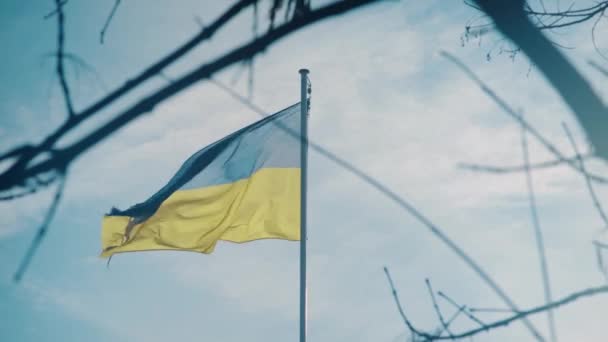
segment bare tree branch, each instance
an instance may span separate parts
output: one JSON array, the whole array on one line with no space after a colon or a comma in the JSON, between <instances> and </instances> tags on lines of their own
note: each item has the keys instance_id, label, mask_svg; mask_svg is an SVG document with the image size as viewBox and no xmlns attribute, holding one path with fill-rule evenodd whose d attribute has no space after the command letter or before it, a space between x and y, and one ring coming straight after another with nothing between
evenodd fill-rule
<instances>
[{"instance_id":1,"label":"bare tree branch","mask_svg":"<svg viewBox=\"0 0 608 342\"><path fill-rule=\"evenodd\" d=\"M451 331L450 332L449 327L444 318L438 305L429 279L427 279L429 278L425 279L426 285L430 295L434 309L442 326L443 330L447 332L450 337L454 336L453 335ZM442 331L437 335L441 336Z\"/></svg>"},{"instance_id":2,"label":"bare tree branch","mask_svg":"<svg viewBox=\"0 0 608 342\"><path fill-rule=\"evenodd\" d=\"M24 189L21 191L16 193L4 195L0 196L0 201L9 201L27 196L37 192L38 189L34 187L31 187Z\"/></svg>"},{"instance_id":3,"label":"bare tree branch","mask_svg":"<svg viewBox=\"0 0 608 342\"><path fill-rule=\"evenodd\" d=\"M529 20L524 10L525 0L502 1L498 0L475 0L476 4L492 19L498 30L515 43L529 58L545 76L571 109L584 129L595 149L594 154L608 161L608 139L605 139L605 133L608 129L608 110L589 84L568 61L559 50L555 48Z\"/></svg>"},{"instance_id":4,"label":"bare tree branch","mask_svg":"<svg viewBox=\"0 0 608 342\"><path fill-rule=\"evenodd\" d=\"M551 143L545 138L531 125L524 119L510 106L491 89L480 79L476 76L474 72L463 63L459 59L447 52L443 51L440 54L456 65L472 80L480 87L483 92L487 95L507 114L526 129L534 137L550 152L561 162L566 164L578 172L582 172L579 165L575 161L573 158L567 158ZM605 183L606 181L600 178L592 177L592 179Z\"/></svg>"},{"instance_id":5,"label":"bare tree branch","mask_svg":"<svg viewBox=\"0 0 608 342\"><path fill-rule=\"evenodd\" d=\"M387 280L391 289L391 291L399 313L403 321L410 331L411 331L416 334L420 334L416 328L414 328L414 327L405 314L405 313L399 299L397 291L395 287L389 271L386 265L383 269L387 278Z\"/></svg>"},{"instance_id":6,"label":"bare tree branch","mask_svg":"<svg viewBox=\"0 0 608 342\"><path fill-rule=\"evenodd\" d=\"M104 40L105 34L114 16L117 9L120 4L121 0L115 0L114 4L110 13L106 20L102 29L100 32L100 44L104 44Z\"/></svg>"},{"instance_id":7,"label":"bare tree branch","mask_svg":"<svg viewBox=\"0 0 608 342\"><path fill-rule=\"evenodd\" d=\"M603 275L607 283L608 283L608 270L604 263L603 252L603 251L608 250L608 245L607 245L596 240L592 242L595 248L598 268Z\"/></svg>"},{"instance_id":8,"label":"bare tree branch","mask_svg":"<svg viewBox=\"0 0 608 342\"><path fill-rule=\"evenodd\" d=\"M27 270L34 255L46 235L49 226L55 214L63 193L67 174L64 172L59 175L60 181L53 200L42 223L21 262L13 278L14 282L19 282Z\"/></svg>"},{"instance_id":9,"label":"bare tree branch","mask_svg":"<svg viewBox=\"0 0 608 342\"><path fill-rule=\"evenodd\" d=\"M64 60L64 37L65 33L64 26L64 20L63 5L61 0L55 0L58 20L58 31L57 54L57 60L56 69L59 79L69 119L70 118L74 117L75 113L73 107L70 91L67 83L63 64Z\"/></svg>"},{"instance_id":10,"label":"bare tree branch","mask_svg":"<svg viewBox=\"0 0 608 342\"><path fill-rule=\"evenodd\" d=\"M539 258L545 303L548 304L552 302L552 298L549 273L543 236L538 216L532 177L529 165L529 154L528 145L526 137L526 129L522 124L521 129L521 143L526 177L526 181L528 192L530 212ZM551 341L553 342L557 341L557 336L554 317L551 309L547 309L547 315Z\"/></svg>"},{"instance_id":11,"label":"bare tree branch","mask_svg":"<svg viewBox=\"0 0 608 342\"><path fill-rule=\"evenodd\" d=\"M55 174L48 179L43 179L40 177L34 177L31 185L19 192L14 193L0 196L0 201L8 201L19 198L27 196L35 193L42 188L47 187L54 183L58 178Z\"/></svg>"},{"instance_id":12,"label":"bare tree branch","mask_svg":"<svg viewBox=\"0 0 608 342\"><path fill-rule=\"evenodd\" d=\"M483 312L502 313L514 313L514 311L510 309L498 308L470 308L469 310L472 312Z\"/></svg>"},{"instance_id":13,"label":"bare tree branch","mask_svg":"<svg viewBox=\"0 0 608 342\"><path fill-rule=\"evenodd\" d=\"M373 2L375 0L342 0L313 11L306 15L295 18L291 21L272 30L257 39L245 44L207 64L204 64L170 84L149 95L116 116L116 117L76 142L58 151L51 158L33 165L21 165L21 169L16 170L12 168L0 175L0 190L6 189L15 184L19 184L24 180L38 174L52 170L62 163L70 164L75 158L141 115L150 111L158 104L199 81L210 77L215 73L237 62L250 58L285 36L314 22L319 21L328 17L340 14Z\"/></svg>"},{"instance_id":14,"label":"bare tree branch","mask_svg":"<svg viewBox=\"0 0 608 342\"><path fill-rule=\"evenodd\" d=\"M499 166L465 163L459 163L457 166L461 168L471 170L471 171L492 173L501 174L526 171L524 165L510 166ZM555 167L577 161L577 157L564 157L564 161L559 159L535 163L530 163L530 170L537 170ZM589 173L587 170L586 174L590 179L590 180L603 185L608 184L608 178L595 174ZM593 158L593 156L589 154L580 155L584 160Z\"/></svg>"},{"instance_id":15,"label":"bare tree branch","mask_svg":"<svg viewBox=\"0 0 608 342\"><path fill-rule=\"evenodd\" d=\"M605 212L596 194L584 164L583 158L580 156L578 148L574 139L568 127L565 123L561 123L577 157L581 172L584 177L586 184L588 192L592 200L594 206L599 215L603 222L606 229L608 229L608 217Z\"/></svg>"},{"instance_id":16,"label":"bare tree branch","mask_svg":"<svg viewBox=\"0 0 608 342\"><path fill-rule=\"evenodd\" d=\"M601 51L597 44L596 37L596 32L595 34L598 25L601 19L603 19L605 15L604 11L601 12L601 13L594 22L594 23L591 30L591 39L594 49L599 56L606 61L608 61L608 57Z\"/></svg>"},{"instance_id":17,"label":"bare tree branch","mask_svg":"<svg viewBox=\"0 0 608 342\"><path fill-rule=\"evenodd\" d=\"M579 152L575 141L568 127L565 123L562 123L565 132L571 144L576 155L585 180L586 186L595 208L604 224L604 230L608 228L608 218L596 194L588 173L586 170L583 159ZM608 249L608 245L603 244L598 241L593 241L594 249L595 247L598 268L608 283L608 270L604 264L603 251Z\"/></svg>"},{"instance_id":18,"label":"bare tree branch","mask_svg":"<svg viewBox=\"0 0 608 342\"><path fill-rule=\"evenodd\" d=\"M455 334L453 338L460 339L476 335L482 332L486 332L493 329L506 326L513 322L514 322L528 316L547 311L547 310L554 309L564 305L569 304L579 299L605 293L608 293L608 286L597 287L589 288L575 292L559 300L537 307L519 312L507 318L487 324L483 327L474 329L461 333ZM432 336L428 336L430 341L435 340L445 340L449 338L446 336L436 338L432 338Z\"/></svg>"},{"instance_id":19,"label":"bare tree branch","mask_svg":"<svg viewBox=\"0 0 608 342\"><path fill-rule=\"evenodd\" d=\"M58 7L57 5L54 10L46 14L43 18L45 20L50 18L58 13L59 8L60 8L65 5L68 1L69 0L61 0Z\"/></svg>"},{"instance_id":20,"label":"bare tree branch","mask_svg":"<svg viewBox=\"0 0 608 342\"><path fill-rule=\"evenodd\" d=\"M392 295L399 313L405 325L412 333L415 337L425 341L452 340L458 340L474 336L484 332L488 332L494 329L507 326L512 323L523 319L531 315L555 309L561 306L569 304L583 298L605 293L608 293L608 286L602 286L589 288L575 292L559 300L526 310L518 311L510 317L489 323L484 323L476 319L480 327L468 330L460 333L456 333L451 336L444 336L434 333L433 334L425 332L415 327L413 323L406 316L389 272L388 268L384 266L384 271L391 290ZM448 299L450 303L457 307L461 307L448 297L440 292L438 294L444 298Z\"/></svg>"},{"instance_id":21,"label":"bare tree branch","mask_svg":"<svg viewBox=\"0 0 608 342\"><path fill-rule=\"evenodd\" d=\"M215 32L241 12L245 8L257 0L240 0L232 6L225 12L213 23L200 31L200 33L168 55L142 72L138 75L79 113L67 120L43 141L39 144L34 146L26 145L15 148L10 152L0 156L0 161L15 157L19 157L17 161L7 170L0 174L0 190L6 190L12 187L22 185L25 180L18 175L22 173L26 165L35 157L47 151L63 136L80 125L80 124L125 95L182 57L196 46L213 36ZM14 155L13 151L20 151L20 155Z\"/></svg>"},{"instance_id":22,"label":"bare tree branch","mask_svg":"<svg viewBox=\"0 0 608 342\"><path fill-rule=\"evenodd\" d=\"M457 311L450 317L446 323L446 327L448 327L467 309L466 306L462 305L464 306L459 307Z\"/></svg>"},{"instance_id":23,"label":"bare tree branch","mask_svg":"<svg viewBox=\"0 0 608 342\"><path fill-rule=\"evenodd\" d=\"M255 59L253 55L251 58L245 61L248 68L248 98L253 100L254 82L254 73L255 75L254 64ZM258 24L259 20L258 9L258 3L256 2L253 6L252 35L255 40L258 36Z\"/></svg>"},{"instance_id":24,"label":"bare tree branch","mask_svg":"<svg viewBox=\"0 0 608 342\"><path fill-rule=\"evenodd\" d=\"M439 290L438 295L456 308L461 309L462 309L464 314L472 321L476 323L481 326L485 326L485 323L483 322L470 312L469 311L465 305L459 305L458 303L441 291L440 292Z\"/></svg>"},{"instance_id":25,"label":"bare tree branch","mask_svg":"<svg viewBox=\"0 0 608 342\"><path fill-rule=\"evenodd\" d=\"M32 145L21 145L23 146L18 146L0 155L0 161L6 160L20 156L31 152L34 148Z\"/></svg>"},{"instance_id":26,"label":"bare tree branch","mask_svg":"<svg viewBox=\"0 0 608 342\"><path fill-rule=\"evenodd\" d=\"M593 60L589 60L588 62L590 66L591 66L605 76L608 77L608 69L605 68L600 65L594 61Z\"/></svg>"},{"instance_id":27,"label":"bare tree branch","mask_svg":"<svg viewBox=\"0 0 608 342\"><path fill-rule=\"evenodd\" d=\"M536 19L535 26L540 30L550 30L567 27L582 23L590 20L594 18L601 18L607 9L608 7L608 1L601 1L592 6L577 9L573 9L575 4L573 2L567 10L550 12L545 9L542 11L534 11L527 0L524 6L524 13ZM553 22L547 24L543 20L543 18L548 18L553 18Z\"/></svg>"},{"instance_id":28,"label":"bare tree branch","mask_svg":"<svg viewBox=\"0 0 608 342\"><path fill-rule=\"evenodd\" d=\"M534 9L530 0L523 0L523 11L535 28L539 31L551 33L556 33L561 29L568 28L595 19L591 31L591 40L597 53L604 59L608 58L601 52L597 46L595 34L597 25L601 19L605 17L605 14L608 9L608 0L597 1L596 4L584 7L575 8L576 3L572 2L567 8L563 10L559 8L559 2L556 10L550 11L545 8L542 4L540 9ZM481 43L481 37L487 33L496 31L496 25L480 6L469 1L465 0L464 3L468 6L484 14L468 21L465 27L465 32L461 39L463 42L468 41L470 37L478 38ZM522 49L518 47L507 49L503 47L505 39L499 38L487 54L487 59L490 60L493 51L499 46L499 55L503 52L508 52L510 58L514 58ZM567 49L572 49L574 48L564 46L551 39L547 39L549 43L557 47ZM512 6L513 2L505 2L506 5ZM482 24L473 24L480 20ZM514 6L521 6L518 2Z\"/></svg>"}]
</instances>

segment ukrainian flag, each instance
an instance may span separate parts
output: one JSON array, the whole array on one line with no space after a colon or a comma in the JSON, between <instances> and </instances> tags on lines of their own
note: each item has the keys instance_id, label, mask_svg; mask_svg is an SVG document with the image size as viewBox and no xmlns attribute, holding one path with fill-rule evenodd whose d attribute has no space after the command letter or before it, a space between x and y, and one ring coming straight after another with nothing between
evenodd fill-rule
<instances>
[{"instance_id":1,"label":"ukrainian flag","mask_svg":"<svg viewBox=\"0 0 608 342\"><path fill-rule=\"evenodd\" d=\"M219 240L241 243L261 239L275 239L300 240L300 193L301 109L299 103L237 131L195 153L181 167L168 183L147 200L122 211L114 208L103 218L102 231L102 257L108 257L116 253L149 250L186 250L210 254Z\"/></svg>"}]
</instances>

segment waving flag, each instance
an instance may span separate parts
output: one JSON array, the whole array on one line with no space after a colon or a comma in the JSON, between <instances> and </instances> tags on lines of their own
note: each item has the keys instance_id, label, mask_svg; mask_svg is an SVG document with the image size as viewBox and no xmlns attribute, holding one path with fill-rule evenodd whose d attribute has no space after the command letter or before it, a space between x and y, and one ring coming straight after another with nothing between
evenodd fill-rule
<instances>
[{"instance_id":1,"label":"waving flag","mask_svg":"<svg viewBox=\"0 0 608 342\"><path fill-rule=\"evenodd\" d=\"M102 257L108 257L115 253L149 250L184 250L211 253L219 240L241 243L254 240L270 238L292 240L300 240L301 114L299 103L237 131L195 153L181 167L171 180L150 198L125 210L114 209L102 219Z\"/></svg>"}]
</instances>

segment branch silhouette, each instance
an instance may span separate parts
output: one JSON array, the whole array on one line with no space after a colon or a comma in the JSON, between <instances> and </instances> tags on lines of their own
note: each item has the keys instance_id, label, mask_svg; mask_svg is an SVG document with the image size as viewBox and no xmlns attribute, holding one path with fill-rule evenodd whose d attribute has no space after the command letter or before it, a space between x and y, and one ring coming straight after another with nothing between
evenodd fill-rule
<instances>
[{"instance_id":1,"label":"branch silhouette","mask_svg":"<svg viewBox=\"0 0 608 342\"><path fill-rule=\"evenodd\" d=\"M60 126L40 143L36 145L25 145L16 147L0 156L0 161L12 159L17 159L9 168L0 174L0 191L5 191L12 188L23 186L32 175L24 174L29 163L35 158L51 150L58 140L105 108L132 91L138 86L158 74L164 69L178 60L201 43L209 39L221 28L255 0L241 0L233 5L208 27L202 29L198 34L171 53L152 65L130 80L76 115L70 117ZM53 170L53 162L45 168ZM61 4L62 7L68 0L64 0ZM59 164L63 164L63 160L57 160ZM44 171L33 173L34 177L38 173L43 173ZM49 15L58 13L57 9Z\"/></svg>"},{"instance_id":2,"label":"branch silhouette","mask_svg":"<svg viewBox=\"0 0 608 342\"><path fill-rule=\"evenodd\" d=\"M482 172L500 174L519 172L525 171L525 167L523 165L509 166L500 166L469 163L458 163L458 167L478 172ZM575 157L565 157L562 159L558 159L534 163L530 163L529 167L532 170L537 170L550 168L572 163L577 162L579 158ZM603 185L608 184L608 178L586 171L585 174L592 181L598 184ZM594 157L589 154L581 154L580 157L584 160L592 159ZM578 172L582 172L579 163L579 168Z\"/></svg>"},{"instance_id":3,"label":"branch silhouette","mask_svg":"<svg viewBox=\"0 0 608 342\"><path fill-rule=\"evenodd\" d=\"M596 260L599 271L602 273L607 283L608 283L608 268L605 266L604 261L604 251L608 250L608 245L600 242L596 240L592 242L595 249L596 255L597 260Z\"/></svg>"},{"instance_id":4,"label":"branch silhouette","mask_svg":"<svg viewBox=\"0 0 608 342\"><path fill-rule=\"evenodd\" d=\"M608 128L608 109L586 80L579 73L559 50L550 42L530 20L525 11L526 0L513 0L509 1L493 0L474 0L478 7L491 18L495 27L527 55L530 60L543 74L573 112L586 133L595 150L595 155L608 161L608 139L603 138ZM608 2L604 1L598 4L599 8L592 11L591 15L603 15ZM571 25L587 20L583 18L574 20ZM565 24L555 24L552 28L563 26Z\"/></svg>"},{"instance_id":5,"label":"branch silhouette","mask_svg":"<svg viewBox=\"0 0 608 342\"><path fill-rule=\"evenodd\" d=\"M463 309L462 312L481 327L458 333L450 332L450 336L443 336L442 331L429 333L417 328L406 315L398 297L394 284L386 267L384 269L398 310L406 326L414 336L413 340L433 341L440 340L454 340L469 337L524 319L529 315L544 312L548 314L550 335L552 342L557 340L554 318L552 313L554 309L583 297L595 295L601 293L608 292L608 286L604 286L582 290L556 301L552 300L543 239L539 224L530 169L529 154L527 144L526 133L530 133L555 155L559 157L557 161L544 162L540 166L545 167L555 166L562 163L566 163L586 177L589 187L591 178L587 172L582 162L582 158L566 126L565 128L573 146L575 154L575 158L566 158L520 115L513 110L510 106L488 87L465 65L455 57L443 51L442 55L454 63L479 85L484 92L492 99L508 114L519 123L522 131L522 149L524 157L523 171L525 171L530 201L530 209L539 253L545 298L545 304L528 310L521 310L511 307L506 310L514 314L510 317L490 323L484 323L471 314L471 310L466 310L441 292L438 293L440 297L445 299L457 308ZM601 253L607 246L595 241L598 257L598 264L605 275ZM433 305L441 324L445 329L446 324L434 299ZM597 210L604 214L598 200L595 204ZM545 339L539 334L534 334L535 338L541 341ZM590 194L595 194L592 187L590 187ZM597 196L592 196L593 201L597 200ZM500 309L502 313L506 309Z\"/></svg>"},{"instance_id":6,"label":"branch silhouette","mask_svg":"<svg viewBox=\"0 0 608 342\"><path fill-rule=\"evenodd\" d=\"M396 306L403 321L407 328L417 337L425 341L452 340L458 340L475 336L483 332L488 332L494 329L504 327L514 322L524 319L528 316L552 310L571 303L586 297L590 297L595 295L608 293L608 286L603 286L593 287L574 292L569 295L562 298L562 299L529 309L520 311L515 311L516 313L506 318L489 323L483 323L479 320L475 320L482 326L459 333L455 333L451 336L442 336L439 334L433 334L425 332L415 327L411 320L407 318L396 289L387 267L383 268ZM455 302L454 305L458 306Z\"/></svg>"},{"instance_id":7,"label":"branch silhouette","mask_svg":"<svg viewBox=\"0 0 608 342\"><path fill-rule=\"evenodd\" d=\"M507 114L523 127L542 145L557 158L558 161L569 166L577 172L583 172L576 161L576 158L567 158L550 142L522 117L504 100L500 97L488 86L469 68L455 56L445 51L441 51L440 54L459 68L474 82L481 88L481 90L501 108L503 112ZM593 179L598 182L606 183L607 180L602 177L595 177L592 175L588 175Z\"/></svg>"},{"instance_id":8,"label":"branch silhouette","mask_svg":"<svg viewBox=\"0 0 608 342\"><path fill-rule=\"evenodd\" d=\"M34 178L32 184L18 192L8 194L0 196L0 201L7 201L27 196L35 193L39 191L40 189L45 188L53 184L58 179L58 175L51 175L48 179L44 179L39 176Z\"/></svg>"},{"instance_id":9,"label":"branch silhouette","mask_svg":"<svg viewBox=\"0 0 608 342\"><path fill-rule=\"evenodd\" d=\"M106 20L102 29L100 32L100 44L103 44L106 32L118 8L121 2L121 0L115 0L114 4L109 15Z\"/></svg>"},{"instance_id":10,"label":"branch silhouette","mask_svg":"<svg viewBox=\"0 0 608 342\"><path fill-rule=\"evenodd\" d=\"M589 60L588 62L590 66L591 66L598 71L603 75L607 77L608 77L608 69L607 69L600 65L596 62L592 60Z\"/></svg>"},{"instance_id":11,"label":"branch silhouette","mask_svg":"<svg viewBox=\"0 0 608 342\"><path fill-rule=\"evenodd\" d=\"M444 292L440 291L438 291L438 296L446 301L456 308L461 309L462 309L463 313L472 321L481 326L482 326L486 325L481 320L474 315L470 309L468 309L466 305L460 305L450 297L445 294Z\"/></svg>"},{"instance_id":12,"label":"branch silhouette","mask_svg":"<svg viewBox=\"0 0 608 342\"><path fill-rule=\"evenodd\" d=\"M66 174L64 172L59 175L60 180L55 195L44 219L35 236L25 254L13 278L14 282L18 283L22 279L30 264L35 254L35 253L45 237L62 197L66 180Z\"/></svg>"},{"instance_id":13,"label":"branch silhouette","mask_svg":"<svg viewBox=\"0 0 608 342\"><path fill-rule=\"evenodd\" d=\"M594 206L599 216L603 222L605 228L608 228L608 217L605 212L600 202L594 189L589 175L586 169L583 159L580 154L576 143L568 127L565 123L562 123L563 128L572 146L578 161L581 171L581 173L584 177L587 189Z\"/></svg>"},{"instance_id":14,"label":"branch silhouette","mask_svg":"<svg viewBox=\"0 0 608 342\"><path fill-rule=\"evenodd\" d=\"M63 10L63 4L61 0L55 0L58 23L57 60L56 69L59 79L68 115L69 119L75 115L74 111L70 91L66 79L64 68L64 49L65 31L64 24L65 20Z\"/></svg>"},{"instance_id":15,"label":"branch silhouette","mask_svg":"<svg viewBox=\"0 0 608 342\"><path fill-rule=\"evenodd\" d=\"M56 2L56 6L54 10L46 14L43 18L44 20L48 19L57 14L60 8L67 4L68 0L63 0L58 3L58 5Z\"/></svg>"},{"instance_id":16,"label":"branch silhouette","mask_svg":"<svg viewBox=\"0 0 608 342\"><path fill-rule=\"evenodd\" d=\"M530 213L539 259L544 296L547 304L552 302L550 279L543 234L541 228L537 208L532 176L529 165L530 161L526 132L526 129L522 124L521 129L521 144L524 163L527 189L528 193ZM554 315L552 310L548 308L547 314L550 336L551 341L555 342L557 338Z\"/></svg>"},{"instance_id":17,"label":"branch silhouette","mask_svg":"<svg viewBox=\"0 0 608 342\"><path fill-rule=\"evenodd\" d=\"M170 84L143 98L126 110L119 113L112 120L76 142L55 152L51 158L37 163L31 163L35 157L50 150L57 141L84 121L125 95L137 86L160 72L200 43L209 38L226 23L255 0L241 0L234 5L211 25L204 29L195 37L136 77L81 112L71 117L61 126L39 144L34 146L26 145L13 150L0 157L0 161L10 158L17 159L8 169L0 174L0 192L25 184L26 180L43 173L55 170L62 164L68 165L76 158L102 140L143 114L149 112L158 104L197 82L207 78L233 64L253 57L284 37L304 27L327 18L344 13L379 0L346 0L338 1L294 18L290 21L270 30L265 34L241 46L206 64L201 65ZM15 150L20 150L21 154L15 155Z\"/></svg>"},{"instance_id":18,"label":"branch silhouette","mask_svg":"<svg viewBox=\"0 0 608 342\"><path fill-rule=\"evenodd\" d=\"M540 3L542 9L534 9L528 0L523 2L523 12L531 19L538 30L544 31L546 30L551 31L560 28L570 27L581 23L589 21L594 18L602 17L608 8L608 1L598 1L595 5L591 5L586 7L575 8L575 3L570 4L568 8L564 10L547 10L542 1ZM494 28L493 23L487 22L475 26L469 25L469 30L479 31L483 29L489 29ZM481 12L485 11L477 2L473 3L469 0L463 2L468 6L473 8ZM516 6L521 7L521 1L515 2Z\"/></svg>"},{"instance_id":19,"label":"branch silhouette","mask_svg":"<svg viewBox=\"0 0 608 342\"><path fill-rule=\"evenodd\" d=\"M425 281L430 296L432 300L433 307L437 315L442 327L442 329L438 334L440 337L442 333L445 330L451 338L453 335L449 328L448 324L444 318L442 313L437 303L433 289L430 280L427 278Z\"/></svg>"}]
</instances>

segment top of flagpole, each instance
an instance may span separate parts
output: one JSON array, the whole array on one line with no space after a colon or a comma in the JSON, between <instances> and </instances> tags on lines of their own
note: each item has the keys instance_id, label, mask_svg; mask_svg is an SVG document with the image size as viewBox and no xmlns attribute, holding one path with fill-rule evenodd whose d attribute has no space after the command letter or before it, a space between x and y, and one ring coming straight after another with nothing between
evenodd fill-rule
<instances>
[{"instance_id":1,"label":"top of flagpole","mask_svg":"<svg viewBox=\"0 0 608 342\"><path fill-rule=\"evenodd\" d=\"M301 79L301 85L302 97L301 102L304 103L306 99L307 104L304 111L301 113L306 113L306 116L309 115L310 103L310 98L304 94L308 93L310 97L311 90L310 86L310 81L308 77L309 72L310 73L309 69L304 68L300 68L299 71Z\"/></svg>"}]
</instances>

